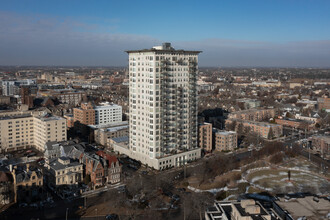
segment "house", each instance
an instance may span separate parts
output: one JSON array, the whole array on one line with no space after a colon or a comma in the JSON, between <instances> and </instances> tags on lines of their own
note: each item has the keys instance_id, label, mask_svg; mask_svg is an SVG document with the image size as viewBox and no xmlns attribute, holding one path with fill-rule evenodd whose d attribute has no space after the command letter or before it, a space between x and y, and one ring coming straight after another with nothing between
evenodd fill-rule
<instances>
[{"instance_id":1,"label":"house","mask_svg":"<svg viewBox=\"0 0 330 220\"><path fill-rule=\"evenodd\" d=\"M47 171L47 175L48 183L52 186L57 187L63 185L69 185L78 184L81 180L82 182L83 174L83 164L79 163L79 162L74 160L67 157L60 157L58 158L54 158L50 159L48 164L46 164Z\"/></svg>"},{"instance_id":2,"label":"house","mask_svg":"<svg viewBox=\"0 0 330 220\"><path fill-rule=\"evenodd\" d=\"M43 196L43 173L39 168L33 167L28 164L25 165L27 166L23 166L17 167L16 165L13 169L11 166L10 170L13 177L14 199L15 202L25 202L29 203L40 200Z\"/></svg>"}]
</instances>

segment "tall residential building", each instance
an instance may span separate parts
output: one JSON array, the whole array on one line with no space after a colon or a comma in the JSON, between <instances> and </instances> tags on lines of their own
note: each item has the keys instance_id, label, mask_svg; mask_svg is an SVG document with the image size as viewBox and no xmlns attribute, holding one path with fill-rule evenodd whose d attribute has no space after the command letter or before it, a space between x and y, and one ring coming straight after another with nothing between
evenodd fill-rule
<instances>
[{"instance_id":1,"label":"tall residential building","mask_svg":"<svg viewBox=\"0 0 330 220\"><path fill-rule=\"evenodd\" d=\"M114 104L110 104L109 102L98 103L101 105L94 107L95 113L95 124L99 125L103 125L111 123L121 122L122 120L122 107L118 105Z\"/></svg>"},{"instance_id":2,"label":"tall residential building","mask_svg":"<svg viewBox=\"0 0 330 220\"><path fill-rule=\"evenodd\" d=\"M197 90L198 54L202 51L194 51L176 50L172 48L170 43L165 43L161 46L157 46L150 49L126 51L129 55L129 119L130 127L128 156L156 169L162 169L170 167L183 165L189 161L195 160L200 157L201 150L198 146L197 137L198 130L197 119Z\"/></svg>"},{"instance_id":3,"label":"tall residential building","mask_svg":"<svg viewBox=\"0 0 330 220\"><path fill-rule=\"evenodd\" d=\"M206 150L204 151L211 152L212 150L212 125L211 123L207 123L203 122L205 123L199 125L199 137L198 135L199 142L199 146L200 148Z\"/></svg>"}]
</instances>

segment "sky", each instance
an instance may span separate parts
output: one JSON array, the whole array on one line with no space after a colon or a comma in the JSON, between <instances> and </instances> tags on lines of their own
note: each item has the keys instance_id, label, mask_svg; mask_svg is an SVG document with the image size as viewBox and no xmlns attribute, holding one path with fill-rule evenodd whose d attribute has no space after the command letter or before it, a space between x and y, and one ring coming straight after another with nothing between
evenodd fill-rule
<instances>
[{"instance_id":1,"label":"sky","mask_svg":"<svg viewBox=\"0 0 330 220\"><path fill-rule=\"evenodd\" d=\"M207 0L203 1L191 0L162 1L158 0L119 0L115 1L109 0L88 1L84 0L20 0L0 0L0 65L39 65L72 66L127 66L127 55L124 50L142 49L150 48L163 42L171 42L175 49L201 50L199 66L221 67L330 67L330 0Z\"/></svg>"}]
</instances>

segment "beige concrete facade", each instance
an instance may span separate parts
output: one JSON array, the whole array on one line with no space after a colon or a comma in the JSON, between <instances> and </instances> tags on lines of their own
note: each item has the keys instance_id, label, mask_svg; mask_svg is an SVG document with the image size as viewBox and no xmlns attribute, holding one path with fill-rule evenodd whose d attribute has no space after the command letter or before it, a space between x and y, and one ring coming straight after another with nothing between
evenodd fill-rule
<instances>
[{"instance_id":1,"label":"beige concrete facade","mask_svg":"<svg viewBox=\"0 0 330 220\"><path fill-rule=\"evenodd\" d=\"M4 116L0 117L0 141L1 150L4 151L13 150L32 146L37 148L38 150L43 151L45 144L49 141L63 141L67 140L66 125L66 120L63 118L55 116L34 116L30 113L26 113L24 114L9 114L9 116Z\"/></svg>"},{"instance_id":2,"label":"beige concrete facade","mask_svg":"<svg viewBox=\"0 0 330 220\"><path fill-rule=\"evenodd\" d=\"M169 43L165 43L161 46L157 46L147 50L141 50L127 51L129 55L129 133L129 148L130 154L129 156L156 169L182 165L192 158L200 157L200 150L197 139L198 134L197 113L197 85L198 63L198 55L201 51L193 51L175 50ZM194 152L193 156L189 157L190 152ZM163 158L168 158L164 163Z\"/></svg>"},{"instance_id":3,"label":"beige concrete facade","mask_svg":"<svg viewBox=\"0 0 330 220\"><path fill-rule=\"evenodd\" d=\"M236 147L237 149L237 133L233 131L218 131L216 132L215 133L215 150L220 151L233 151Z\"/></svg>"},{"instance_id":4,"label":"beige concrete facade","mask_svg":"<svg viewBox=\"0 0 330 220\"><path fill-rule=\"evenodd\" d=\"M59 158L55 158L50 160L48 164L46 164L48 180L53 186L67 185L78 184L78 182L82 181L83 175L83 164L76 162L71 161L71 159L65 157L61 157Z\"/></svg>"}]
</instances>

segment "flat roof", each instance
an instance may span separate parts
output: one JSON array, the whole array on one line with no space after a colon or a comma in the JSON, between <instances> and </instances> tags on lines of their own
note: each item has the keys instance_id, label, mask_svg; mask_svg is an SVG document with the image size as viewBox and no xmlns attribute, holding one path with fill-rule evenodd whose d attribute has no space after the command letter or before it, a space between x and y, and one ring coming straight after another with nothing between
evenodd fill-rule
<instances>
[{"instance_id":1,"label":"flat roof","mask_svg":"<svg viewBox=\"0 0 330 220\"><path fill-rule=\"evenodd\" d=\"M103 109L112 108L122 108L122 106L115 104L106 104L104 105L95 106L94 109L95 110Z\"/></svg>"},{"instance_id":2,"label":"flat roof","mask_svg":"<svg viewBox=\"0 0 330 220\"><path fill-rule=\"evenodd\" d=\"M236 134L236 132L232 131L220 131L222 130L216 132L216 133L224 135Z\"/></svg>"},{"instance_id":3,"label":"flat roof","mask_svg":"<svg viewBox=\"0 0 330 220\"><path fill-rule=\"evenodd\" d=\"M34 117L30 114L23 114L19 115L12 115L2 116L1 115L0 120L5 120L16 119L25 118Z\"/></svg>"},{"instance_id":4,"label":"flat roof","mask_svg":"<svg viewBox=\"0 0 330 220\"><path fill-rule=\"evenodd\" d=\"M65 120L67 119L57 116L37 116L36 118L40 119L41 121L45 121L60 120Z\"/></svg>"}]
</instances>

